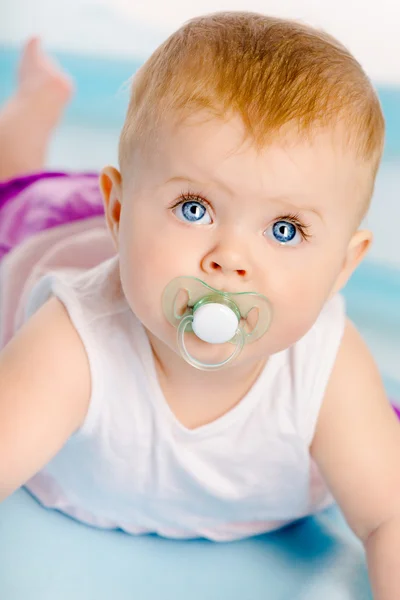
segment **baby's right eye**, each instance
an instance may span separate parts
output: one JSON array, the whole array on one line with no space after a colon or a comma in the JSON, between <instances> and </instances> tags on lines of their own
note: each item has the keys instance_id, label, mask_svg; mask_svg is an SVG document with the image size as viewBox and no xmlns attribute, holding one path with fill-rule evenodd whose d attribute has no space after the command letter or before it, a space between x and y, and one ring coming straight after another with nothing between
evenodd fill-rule
<instances>
[{"instance_id":1,"label":"baby's right eye","mask_svg":"<svg viewBox=\"0 0 400 600\"><path fill-rule=\"evenodd\" d=\"M181 221L204 225L210 224L212 221L209 211L205 204L199 200L186 200L181 202L172 209L174 213Z\"/></svg>"}]
</instances>

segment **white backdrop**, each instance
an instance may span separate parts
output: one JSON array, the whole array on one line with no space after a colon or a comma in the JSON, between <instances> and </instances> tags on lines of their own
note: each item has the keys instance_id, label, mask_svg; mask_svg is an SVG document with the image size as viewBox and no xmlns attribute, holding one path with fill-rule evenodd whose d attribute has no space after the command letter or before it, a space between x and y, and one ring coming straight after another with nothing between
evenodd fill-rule
<instances>
[{"instance_id":1,"label":"white backdrop","mask_svg":"<svg viewBox=\"0 0 400 600\"><path fill-rule=\"evenodd\" d=\"M0 41L19 42L31 33L39 33L50 46L61 49L73 49L99 53L124 55L136 53L147 56L161 40L185 20L201 13L230 9L258 11L276 15L301 19L324 28L342 40L354 53L374 80L382 82L400 82L400 2L396 0L196 0L2 0L0 8Z\"/></svg>"}]
</instances>

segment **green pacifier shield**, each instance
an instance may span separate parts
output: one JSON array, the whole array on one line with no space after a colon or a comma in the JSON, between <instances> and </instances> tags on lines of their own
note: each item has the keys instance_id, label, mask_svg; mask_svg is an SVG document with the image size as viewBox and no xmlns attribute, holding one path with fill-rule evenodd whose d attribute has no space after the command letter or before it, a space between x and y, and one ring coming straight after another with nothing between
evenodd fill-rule
<instances>
[{"instance_id":1,"label":"green pacifier shield","mask_svg":"<svg viewBox=\"0 0 400 600\"><path fill-rule=\"evenodd\" d=\"M254 292L229 293L220 291L193 277L178 277L170 282L164 290L163 299L163 307L164 313L169 322L178 330L178 346L183 357L194 367L205 370L214 370L222 368L236 358L245 344L250 343L261 337L268 329L271 319L271 307L266 297ZM228 342L236 346L233 352L225 361L215 364L207 364L199 361L188 352L185 342L185 335L192 332L200 339L211 344L223 344ZM257 311L255 324L250 328L247 318L253 310ZM186 298L182 307L182 293Z\"/></svg>"}]
</instances>

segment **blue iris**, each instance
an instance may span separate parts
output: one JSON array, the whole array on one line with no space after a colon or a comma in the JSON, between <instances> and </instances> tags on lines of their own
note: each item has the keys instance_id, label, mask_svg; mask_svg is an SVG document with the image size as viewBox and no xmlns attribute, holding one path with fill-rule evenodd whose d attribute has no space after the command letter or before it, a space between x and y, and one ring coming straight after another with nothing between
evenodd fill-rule
<instances>
[{"instance_id":1,"label":"blue iris","mask_svg":"<svg viewBox=\"0 0 400 600\"><path fill-rule=\"evenodd\" d=\"M276 240L280 243L286 243L290 242L295 238L297 231L296 227L293 223L286 221L277 221L273 226L273 234Z\"/></svg>"},{"instance_id":2,"label":"blue iris","mask_svg":"<svg viewBox=\"0 0 400 600\"><path fill-rule=\"evenodd\" d=\"M181 207L182 214L184 218L191 222L196 222L202 219L206 212L206 208L201 204L195 201L187 201L182 204Z\"/></svg>"}]
</instances>

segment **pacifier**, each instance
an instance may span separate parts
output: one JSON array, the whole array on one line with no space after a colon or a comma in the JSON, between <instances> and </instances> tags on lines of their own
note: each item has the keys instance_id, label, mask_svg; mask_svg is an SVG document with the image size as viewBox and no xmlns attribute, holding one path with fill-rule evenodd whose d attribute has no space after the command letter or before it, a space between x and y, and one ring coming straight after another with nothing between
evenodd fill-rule
<instances>
[{"instance_id":1,"label":"pacifier","mask_svg":"<svg viewBox=\"0 0 400 600\"><path fill-rule=\"evenodd\" d=\"M215 370L223 368L234 360L239 355L245 344L253 342L261 337L268 330L272 316L272 310L269 302L266 297L255 292L245 292L231 293L218 290L210 286L198 278L187 276L174 278L165 288L162 300L164 313L167 319L177 330L177 340L180 353L187 362L196 368L203 370ZM188 351L185 339L188 333L193 333L201 340L210 344L222 344L229 343L235 346L233 351L226 359L216 363L205 363L197 359Z\"/></svg>"}]
</instances>

